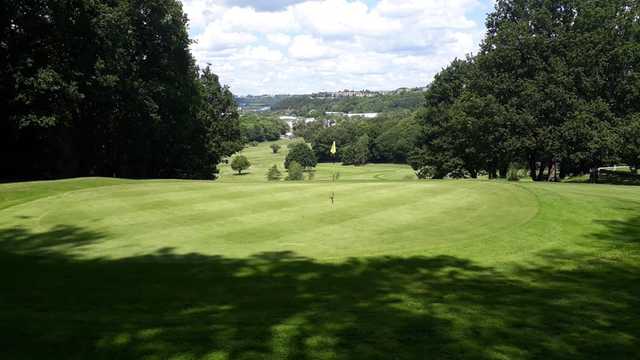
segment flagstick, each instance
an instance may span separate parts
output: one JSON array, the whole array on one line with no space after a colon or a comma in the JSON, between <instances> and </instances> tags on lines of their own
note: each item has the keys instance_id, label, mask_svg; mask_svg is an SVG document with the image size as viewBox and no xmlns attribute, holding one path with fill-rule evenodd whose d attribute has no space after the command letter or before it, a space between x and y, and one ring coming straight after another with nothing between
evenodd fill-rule
<instances>
[{"instance_id":1,"label":"flagstick","mask_svg":"<svg viewBox=\"0 0 640 360\"><path fill-rule=\"evenodd\" d=\"M336 144L334 140L331 148L330 152L332 159L334 168L334 172L332 176L333 188L330 198L332 207L334 206L335 198L335 189L336 185L335 185L337 178L336 180L335 163L335 157L337 150Z\"/></svg>"}]
</instances>

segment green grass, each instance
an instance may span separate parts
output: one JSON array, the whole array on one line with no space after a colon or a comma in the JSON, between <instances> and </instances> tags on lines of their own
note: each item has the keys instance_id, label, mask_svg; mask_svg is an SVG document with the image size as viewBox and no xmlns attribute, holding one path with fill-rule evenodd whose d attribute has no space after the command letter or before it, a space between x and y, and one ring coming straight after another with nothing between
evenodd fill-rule
<instances>
[{"instance_id":1,"label":"green grass","mask_svg":"<svg viewBox=\"0 0 640 360\"><path fill-rule=\"evenodd\" d=\"M219 182L204 181L85 179L0 185L0 359L554 359L633 359L640 347L640 191L635 187L581 184L551 184L474 181L431 181L403 180L412 170L400 165L369 165L361 168L320 165L314 181L269 183L263 178L267 168L284 155L272 155L265 144L244 151L255 167L250 175L234 176L225 168ZM337 184L327 181L334 170L342 173ZM329 193L335 192L336 203L331 205Z\"/></svg>"},{"instance_id":2,"label":"green grass","mask_svg":"<svg viewBox=\"0 0 640 360\"><path fill-rule=\"evenodd\" d=\"M241 153L248 158L252 165L246 174L238 175L227 165L221 165L220 182L261 182L266 181L266 175L267 171L271 166L276 165L286 175L283 164L286 157L288 140L282 140L275 142L264 142L255 147L251 146L248 147ZM331 181L333 174L340 173L340 181L372 181L405 180L416 179L415 174L409 166L397 164L370 164L363 166L343 166L339 163L334 164L328 163L319 163L315 170L314 181L323 182ZM273 154L272 150L268 147L273 143L277 143L281 145L281 149L277 154Z\"/></svg>"}]
</instances>

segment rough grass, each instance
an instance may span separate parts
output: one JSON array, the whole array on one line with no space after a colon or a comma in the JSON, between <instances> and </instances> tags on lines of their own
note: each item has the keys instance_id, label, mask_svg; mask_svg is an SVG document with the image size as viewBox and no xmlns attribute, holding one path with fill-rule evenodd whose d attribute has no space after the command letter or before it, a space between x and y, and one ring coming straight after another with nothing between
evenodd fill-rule
<instances>
[{"instance_id":1,"label":"rough grass","mask_svg":"<svg viewBox=\"0 0 640 360\"><path fill-rule=\"evenodd\" d=\"M321 165L313 183L268 183L263 176L273 159L267 146L248 149L250 160L265 170L238 177L223 172L220 182L89 179L0 185L0 359L428 359L464 358L475 359L636 359L640 344L640 192L634 187L579 184L547 184L476 181L399 181L411 170L398 165L370 165L359 168L335 166L341 170L341 181L327 182L335 165ZM329 200L330 192L336 193L334 206Z\"/></svg>"}]
</instances>

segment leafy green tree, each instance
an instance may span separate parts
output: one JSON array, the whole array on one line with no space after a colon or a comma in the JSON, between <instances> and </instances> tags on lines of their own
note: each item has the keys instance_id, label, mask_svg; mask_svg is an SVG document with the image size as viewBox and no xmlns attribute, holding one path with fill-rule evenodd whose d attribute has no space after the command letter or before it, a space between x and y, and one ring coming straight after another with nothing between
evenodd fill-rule
<instances>
[{"instance_id":1,"label":"leafy green tree","mask_svg":"<svg viewBox=\"0 0 640 360\"><path fill-rule=\"evenodd\" d=\"M243 139L248 142L257 141L255 142L272 141L280 139L280 136L285 134L288 130L288 125L284 121L272 116L260 114L254 114L243 114L240 119L240 126Z\"/></svg>"},{"instance_id":2,"label":"leafy green tree","mask_svg":"<svg viewBox=\"0 0 640 360\"><path fill-rule=\"evenodd\" d=\"M267 179L270 181L277 181L281 179L282 175L280 171L277 166L278 165L274 165L268 170L267 175Z\"/></svg>"},{"instance_id":3,"label":"leafy green tree","mask_svg":"<svg viewBox=\"0 0 640 360\"><path fill-rule=\"evenodd\" d=\"M605 2L586 1L550 2L514 0L500 0L487 20L487 35L477 56L462 61L456 60L436 76L427 92L425 106L417 113L422 129L411 164L420 173L430 173L435 177L467 172L472 176L484 170L492 177L507 177L509 163L520 162L528 164L530 176L535 180L546 180L559 168L561 178L571 173L598 173L593 170L602 165L615 163L621 158L634 157L633 144L628 148L620 144L634 142L623 135L629 119L639 112L638 91L640 62L639 29L640 4L621 0Z\"/></svg>"},{"instance_id":4,"label":"leafy green tree","mask_svg":"<svg viewBox=\"0 0 640 360\"><path fill-rule=\"evenodd\" d=\"M562 157L588 170L592 177L591 181L596 181L597 168L610 163L615 163L617 159L616 152L620 144L620 140L615 130L615 119L609 111L608 105L602 102L583 104L578 112L564 123L561 129L560 136L563 145Z\"/></svg>"},{"instance_id":5,"label":"leafy green tree","mask_svg":"<svg viewBox=\"0 0 640 360\"><path fill-rule=\"evenodd\" d=\"M288 171L288 175L286 179L286 180L291 181L299 181L304 180L304 178L303 167L297 161L293 161L289 164Z\"/></svg>"},{"instance_id":6,"label":"leafy green tree","mask_svg":"<svg viewBox=\"0 0 640 360\"><path fill-rule=\"evenodd\" d=\"M629 165L632 173L637 173L640 165L640 114L636 114L629 118L624 125L620 127L622 143L621 150L621 157L624 162Z\"/></svg>"},{"instance_id":7,"label":"leafy green tree","mask_svg":"<svg viewBox=\"0 0 640 360\"><path fill-rule=\"evenodd\" d=\"M9 160L0 166L0 178L49 178L92 175L133 177L213 178L220 158L229 155L237 148L238 133L236 106L229 90L220 87L216 77L207 69L199 71L190 52L186 17L178 0L153 0L119 1L95 0L53 1L25 0L2 2L0 6L0 57L5 61L0 68L0 106L6 113L6 121L0 122L0 150Z\"/></svg>"},{"instance_id":8,"label":"leafy green tree","mask_svg":"<svg viewBox=\"0 0 640 360\"><path fill-rule=\"evenodd\" d=\"M208 66L199 75L200 92L202 99L199 115L199 119L204 130L201 135L205 138L201 140L204 144L204 154L196 154L196 158L192 162L204 161L200 168L204 172L198 177L207 178L218 172L217 165L223 157L229 156L242 149L242 145L237 107L233 99L233 95L227 87L221 86L217 75L213 74ZM193 133L194 137L199 135Z\"/></svg>"},{"instance_id":9,"label":"leafy green tree","mask_svg":"<svg viewBox=\"0 0 640 360\"><path fill-rule=\"evenodd\" d=\"M402 109L414 110L418 108L422 105L424 95L421 89L408 89L405 91L399 91L395 93L365 97L325 98L312 98L307 95L301 95L284 98L272 105L272 109L277 111L281 110L285 110L301 116L312 116L329 111L333 112L356 113L374 113L391 112Z\"/></svg>"},{"instance_id":10,"label":"leafy green tree","mask_svg":"<svg viewBox=\"0 0 640 360\"><path fill-rule=\"evenodd\" d=\"M276 144L272 144L270 147L273 153L276 154L277 154L281 147L280 145Z\"/></svg>"},{"instance_id":11,"label":"leafy green tree","mask_svg":"<svg viewBox=\"0 0 640 360\"><path fill-rule=\"evenodd\" d=\"M239 155L235 157L234 157L231 163L231 167L233 170L238 172L238 175L242 175L242 171L247 169L250 168L251 164L248 159L244 156L243 155Z\"/></svg>"},{"instance_id":12,"label":"leafy green tree","mask_svg":"<svg viewBox=\"0 0 640 360\"><path fill-rule=\"evenodd\" d=\"M317 163L316 157L314 153L311 149L307 143L299 142L292 145L287 154L284 165L286 169L289 169L290 164L295 161L304 168L307 169L315 167Z\"/></svg>"},{"instance_id":13,"label":"leafy green tree","mask_svg":"<svg viewBox=\"0 0 640 360\"><path fill-rule=\"evenodd\" d=\"M364 165L367 163L369 156L369 137L365 134L358 138L356 143L347 147L343 155L342 159L344 165Z\"/></svg>"},{"instance_id":14,"label":"leafy green tree","mask_svg":"<svg viewBox=\"0 0 640 360\"><path fill-rule=\"evenodd\" d=\"M456 60L440 73L436 75L427 93L425 107L416 115L422 127L418 141L420 150L412 155L411 166L416 170L419 177L423 175L425 169L429 169L428 173L431 177L439 179L452 172L459 172L465 164L463 157L467 152L460 150L467 145L469 136L473 130L466 126L473 123L466 121L453 107L469 85L469 74L472 64L471 60Z\"/></svg>"}]
</instances>

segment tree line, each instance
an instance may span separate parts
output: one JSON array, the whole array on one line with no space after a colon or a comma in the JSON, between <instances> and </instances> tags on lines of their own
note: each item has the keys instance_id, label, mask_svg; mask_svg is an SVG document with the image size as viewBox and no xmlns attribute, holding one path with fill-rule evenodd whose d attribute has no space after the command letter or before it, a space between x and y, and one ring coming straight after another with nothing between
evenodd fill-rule
<instances>
[{"instance_id":1,"label":"tree line","mask_svg":"<svg viewBox=\"0 0 640 360\"><path fill-rule=\"evenodd\" d=\"M187 19L178 0L9 0L0 2L0 106L4 112L0 127L0 179L53 178L76 176L112 176L136 178L164 177L179 178L213 178L221 158L241 149L239 120L232 94L208 68L199 70L189 49L190 41L187 31Z\"/></svg>"},{"instance_id":2,"label":"tree line","mask_svg":"<svg viewBox=\"0 0 640 360\"><path fill-rule=\"evenodd\" d=\"M621 0L594 1L590 0L499 0L493 13L488 16L486 36L477 55L455 60L435 77L426 94L426 103L416 116L421 126L417 149L408 160L420 175L439 178L452 174L475 176L485 171L490 177L505 177L510 166L526 167L534 180L557 179L573 174L589 173L597 178L597 167L624 162L636 170L640 163L640 6L637 1Z\"/></svg>"},{"instance_id":3,"label":"tree line","mask_svg":"<svg viewBox=\"0 0 640 360\"><path fill-rule=\"evenodd\" d=\"M281 136L287 133L289 129L288 123L272 115L259 114L253 113L245 113L240 116L240 129L243 141L248 142L258 142L279 140Z\"/></svg>"},{"instance_id":4,"label":"tree line","mask_svg":"<svg viewBox=\"0 0 640 360\"><path fill-rule=\"evenodd\" d=\"M281 100L272 105L271 109L275 111L288 111L299 116L315 116L329 112L360 113L373 113L392 112L407 109L417 109L424 103L424 92L420 91L407 91L402 93L394 94L378 95L370 97L353 97L331 98L316 98L306 95L300 95L288 97Z\"/></svg>"},{"instance_id":5,"label":"tree line","mask_svg":"<svg viewBox=\"0 0 640 360\"><path fill-rule=\"evenodd\" d=\"M333 126L325 127L325 121L320 120L308 123L299 122L294 125L294 134L309 142L318 160L322 162L341 162L346 165L363 165L370 162L406 163L408 155L413 151L417 144L420 127L412 112L404 111L386 113L375 119L346 118L335 118ZM338 149L335 157L331 156L330 149L335 140Z\"/></svg>"}]
</instances>

